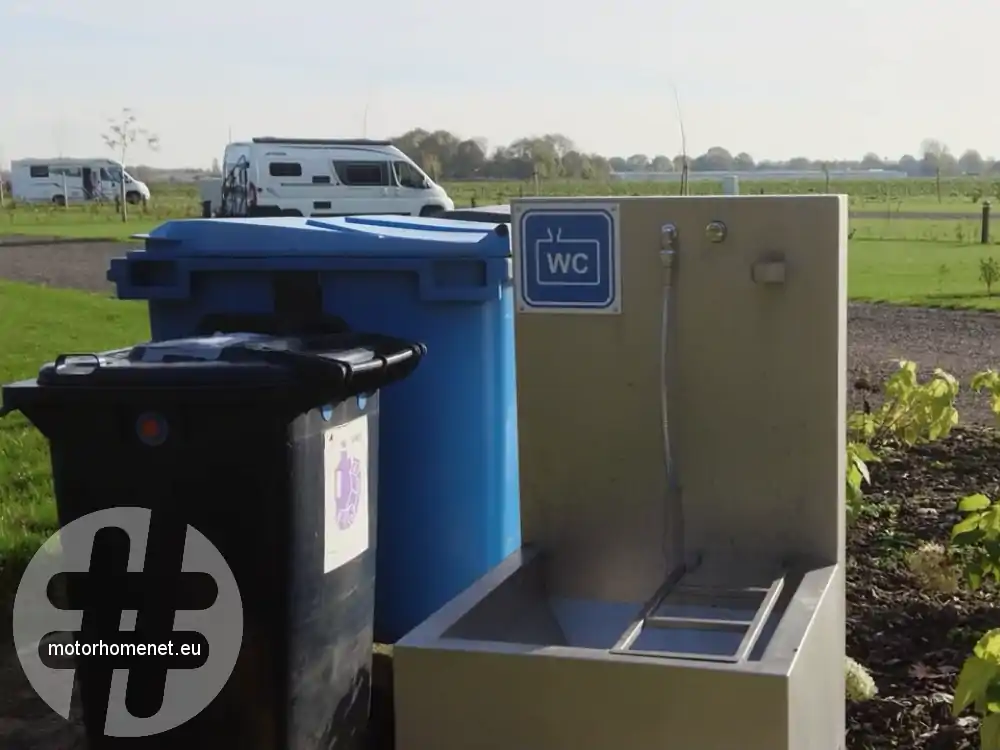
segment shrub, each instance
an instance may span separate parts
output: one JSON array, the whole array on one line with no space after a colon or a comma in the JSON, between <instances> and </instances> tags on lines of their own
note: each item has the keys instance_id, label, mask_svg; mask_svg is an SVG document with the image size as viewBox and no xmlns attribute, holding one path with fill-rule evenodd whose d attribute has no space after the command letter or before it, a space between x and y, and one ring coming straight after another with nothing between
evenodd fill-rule
<instances>
[{"instance_id":1,"label":"shrub","mask_svg":"<svg viewBox=\"0 0 1000 750\"><path fill-rule=\"evenodd\" d=\"M981 750L1000 750L1000 629L995 629L986 633L975 646L973 654L964 663L957 682L952 707L952 716L958 716L971 706L981 716L980 731Z\"/></svg>"},{"instance_id":2,"label":"shrub","mask_svg":"<svg viewBox=\"0 0 1000 750\"><path fill-rule=\"evenodd\" d=\"M878 692L877 687L870 673L859 663L850 657L845 657L845 689L847 699L852 702L863 702L874 698Z\"/></svg>"},{"instance_id":3,"label":"shrub","mask_svg":"<svg viewBox=\"0 0 1000 750\"><path fill-rule=\"evenodd\" d=\"M923 589L938 593L948 594L955 593L959 588L959 577L958 572L950 559L947 551L943 545L934 543L925 543L906 557L907 567Z\"/></svg>"},{"instance_id":4,"label":"shrub","mask_svg":"<svg viewBox=\"0 0 1000 750\"><path fill-rule=\"evenodd\" d=\"M966 514L965 518L955 525L952 530L952 544L965 554L965 579L971 588L978 589L986 578L992 576L995 581L1000 583L1000 502L991 502L988 497L982 494L974 494L961 499L958 507L959 511Z\"/></svg>"},{"instance_id":5,"label":"shrub","mask_svg":"<svg viewBox=\"0 0 1000 750\"><path fill-rule=\"evenodd\" d=\"M897 371L887 379L884 385L885 400L878 408L867 412L855 412L848 419L848 428L852 441L864 443L870 447L911 447L919 443L946 438L959 419L954 403L959 391L958 381L950 374L938 368L928 382L920 383L917 374L917 366L913 361L901 360Z\"/></svg>"},{"instance_id":6,"label":"shrub","mask_svg":"<svg viewBox=\"0 0 1000 750\"><path fill-rule=\"evenodd\" d=\"M902 359L896 372L886 380L882 390L886 397L879 408L854 412L848 418L848 436L845 487L848 524L852 523L864 507L864 485L870 483L869 463L879 461L879 450L890 447L909 447L921 442L933 441L947 436L958 421L958 414L954 404L960 387L954 377L940 369L935 370L931 379L925 383L918 382L916 363Z\"/></svg>"}]
</instances>

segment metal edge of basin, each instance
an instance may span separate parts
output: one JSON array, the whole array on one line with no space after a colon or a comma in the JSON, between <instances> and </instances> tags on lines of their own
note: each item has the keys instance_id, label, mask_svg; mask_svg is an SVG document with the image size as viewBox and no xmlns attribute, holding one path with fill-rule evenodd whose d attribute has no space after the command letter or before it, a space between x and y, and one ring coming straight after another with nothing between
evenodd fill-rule
<instances>
[{"instance_id":1,"label":"metal edge of basin","mask_svg":"<svg viewBox=\"0 0 1000 750\"><path fill-rule=\"evenodd\" d=\"M738 665L686 659L617 655L606 649L537 645L446 637L481 602L503 587L524 585L515 578L544 559L538 550L527 548L515 553L405 637L395 647L395 705L397 750L433 747L443 750L463 750L472 737L483 750L523 747L527 750L575 750L583 746L598 750L616 750L623 746L662 745L665 737L679 750L842 750L844 731L843 683L831 678L831 669L842 661L843 609L843 565L792 565L767 633L762 635L750 660ZM725 717L725 721L704 721L711 716Z\"/></svg>"},{"instance_id":2,"label":"metal edge of basin","mask_svg":"<svg viewBox=\"0 0 1000 750\"><path fill-rule=\"evenodd\" d=\"M543 550L528 545L513 553L493 569L403 637L395 646L396 653L412 648L592 659L609 659L670 664L676 667L748 671L787 676L820 606L840 567L803 561L789 566L782 591L770 608L768 620L749 659L736 663L663 656L654 658L614 650L561 645L543 645L447 636L451 631L481 603L530 567L543 563Z\"/></svg>"}]
</instances>

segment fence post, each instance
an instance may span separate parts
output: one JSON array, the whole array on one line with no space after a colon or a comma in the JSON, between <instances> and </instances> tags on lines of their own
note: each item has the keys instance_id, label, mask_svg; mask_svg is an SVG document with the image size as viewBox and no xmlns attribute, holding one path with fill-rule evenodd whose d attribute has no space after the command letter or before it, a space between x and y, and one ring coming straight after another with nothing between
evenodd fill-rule
<instances>
[{"instance_id":1,"label":"fence post","mask_svg":"<svg viewBox=\"0 0 1000 750\"><path fill-rule=\"evenodd\" d=\"M981 244L989 244L990 232L990 218L991 204L989 200L985 199L982 204L981 235Z\"/></svg>"}]
</instances>

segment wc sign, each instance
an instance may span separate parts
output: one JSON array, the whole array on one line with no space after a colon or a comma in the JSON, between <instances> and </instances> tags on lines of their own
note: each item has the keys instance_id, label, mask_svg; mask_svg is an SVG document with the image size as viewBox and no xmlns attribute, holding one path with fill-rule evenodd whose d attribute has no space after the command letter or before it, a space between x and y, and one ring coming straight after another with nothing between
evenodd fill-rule
<instances>
[{"instance_id":1,"label":"wc sign","mask_svg":"<svg viewBox=\"0 0 1000 750\"><path fill-rule=\"evenodd\" d=\"M621 314L620 248L617 205L583 202L574 204L545 203L544 207L515 206L512 218L517 304L519 312Z\"/></svg>"}]
</instances>

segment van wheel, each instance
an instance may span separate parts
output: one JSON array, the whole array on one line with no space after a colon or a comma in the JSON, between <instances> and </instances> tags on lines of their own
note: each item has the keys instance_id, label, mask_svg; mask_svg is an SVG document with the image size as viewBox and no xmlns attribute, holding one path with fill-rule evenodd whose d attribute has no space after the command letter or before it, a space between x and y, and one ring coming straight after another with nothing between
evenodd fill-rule
<instances>
[{"instance_id":1,"label":"van wheel","mask_svg":"<svg viewBox=\"0 0 1000 750\"><path fill-rule=\"evenodd\" d=\"M53 196L52 201L53 204L59 206L66 206L66 197L62 195Z\"/></svg>"},{"instance_id":2,"label":"van wheel","mask_svg":"<svg viewBox=\"0 0 1000 750\"><path fill-rule=\"evenodd\" d=\"M432 217L437 215L443 212L443 207L435 205L429 205L422 208L419 215L422 217Z\"/></svg>"},{"instance_id":3,"label":"van wheel","mask_svg":"<svg viewBox=\"0 0 1000 750\"><path fill-rule=\"evenodd\" d=\"M142 199L141 195L136 191L130 191L126 193L126 202L132 205L136 205L140 203Z\"/></svg>"}]
</instances>

